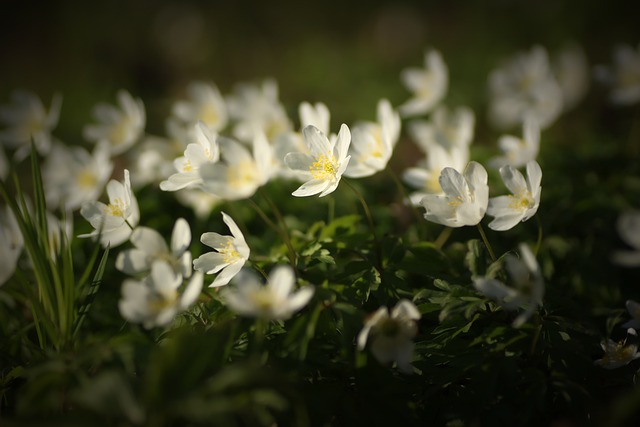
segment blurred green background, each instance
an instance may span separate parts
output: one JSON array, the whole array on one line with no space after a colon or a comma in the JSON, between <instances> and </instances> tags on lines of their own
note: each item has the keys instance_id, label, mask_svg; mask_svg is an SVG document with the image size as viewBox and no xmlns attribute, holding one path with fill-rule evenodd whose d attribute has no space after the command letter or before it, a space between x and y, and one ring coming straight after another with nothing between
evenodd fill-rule
<instances>
[{"instance_id":1,"label":"blurred green background","mask_svg":"<svg viewBox=\"0 0 640 427\"><path fill-rule=\"evenodd\" d=\"M351 1L325 0L320 2L280 1L179 1L135 0L90 1L56 0L5 2L0 19L0 44L3 50L0 71L0 102L7 103L10 91L16 88L30 89L44 98L46 106L54 91L65 95L57 136L70 143L80 143L81 127L91 120L91 107L99 101L114 102L117 89L125 88L145 101L149 117L148 132L162 134L164 120L174 99L182 95L189 80L202 79L215 82L223 93L229 93L236 82L273 77L280 83L281 99L293 116L300 101L324 101L332 111L332 125L373 117L378 98L387 97L396 105L409 98L398 77L402 68L422 65L424 50L430 46L441 51L450 69L450 91L445 102L450 105L468 104L476 111L482 135L487 74L505 58L538 42L553 52L571 40L582 44L591 63L611 63L611 48L617 43L637 44L640 38L636 1L575 1L498 0L476 1Z\"/></svg>"}]
</instances>

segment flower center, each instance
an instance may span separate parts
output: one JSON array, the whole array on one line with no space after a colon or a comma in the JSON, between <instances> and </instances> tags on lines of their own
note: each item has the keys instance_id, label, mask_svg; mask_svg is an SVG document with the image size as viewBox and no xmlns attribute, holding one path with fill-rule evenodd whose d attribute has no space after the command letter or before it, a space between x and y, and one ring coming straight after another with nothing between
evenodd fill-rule
<instances>
[{"instance_id":1,"label":"flower center","mask_svg":"<svg viewBox=\"0 0 640 427\"><path fill-rule=\"evenodd\" d=\"M163 311L168 308L172 307L176 303L177 297L177 291L172 291L170 295L166 295L158 294L153 296L149 302L149 308L152 313L157 314Z\"/></svg>"},{"instance_id":2,"label":"flower center","mask_svg":"<svg viewBox=\"0 0 640 427\"><path fill-rule=\"evenodd\" d=\"M236 261L240 256L239 252L236 249L232 239L230 237L225 244L219 252L223 255L223 261L226 263L232 263Z\"/></svg>"},{"instance_id":3,"label":"flower center","mask_svg":"<svg viewBox=\"0 0 640 427\"><path fill-rule=\"evenodd\" d=\"M119 198L115 198L110 204L106 206L106 213L109 215L117 217L123 217L124 219L124 215L126 207L123 201Z\"/></svg>"},{"instance_id":4,"label":"flower center","mask_svg":"<svg viewBox=\"0 0 640 427\"><path fill-rule=\"evenodd\" d=\"M634 359L637 349L633 345L625 346L625 341L621 341L617 343L615 348L611 350L606 352L603 358L603 364L607 365L612 364L625 364Z\"/></svg>"},{"instance_id":5,"label":"flower center","mask_svg":"<svg viewBox=\"0 0 640 427\"><path fill-rule=\"evenodd\" d=\"M248 185L252 185L257 181L256 167L255 163L247 160L239 163L228 168L227 179L230 186L234 188L239 188Z\"/></svg>"},{"instance_id":6,"label":"flower center","mask_svg":"<svg viewBox=\"0 0 640 427\"><path fill-rule=\"evenodd\" d=\"M97 179L95 175L91 170L83 169L78 173L77 178L77 182L80 187L87 188L91 188L95 187L97 183Z\"/></svg>"},{"instance_id":7,"label":"flower center","mask_svg":"<svg viewBox=\"0 0 640 427\"><path fill-rule=\"evenodd\" d=\"M522 190L518 195L509 195L510 199L509 207L515 210L521 211L525 211L532 208L534 204L533 198L530 192L526 190Z\"/></svg>"},{"instance_id":8,"label":"flower center","mask_svg":"<svg viewBox=\"0 0 640 427\"><path fill-rule=\"evenodd\" d=\"M332 155L322 155L317 157L315 162L312 163L309 168L312 176L314 179L321 180L334 179L338 170L338 166L335 157Z\"/></svg>"}]
</instances>

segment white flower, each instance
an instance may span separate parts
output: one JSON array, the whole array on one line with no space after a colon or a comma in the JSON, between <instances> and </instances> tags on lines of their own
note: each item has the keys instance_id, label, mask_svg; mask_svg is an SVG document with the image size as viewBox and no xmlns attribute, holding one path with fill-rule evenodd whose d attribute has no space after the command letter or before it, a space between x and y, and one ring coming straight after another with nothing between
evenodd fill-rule
<instances>
[{"instance_id":1,"label":"white flower","mask_svg":"<svg viewBox=\"0 0 640 427\"><path fill-rule=\"evenodd\" d=\"M166 244L162 235L153 229L141 226L136 228L133 232L130 239L135 248L120 252L116 260L116 268L124 273L133 275L149 271L153 263L157 260L163 261L172 267L175 273L185 278L191 277L192 268L192 256L188 249L191 242L191 233L189 225L185 219L179 218L175 223L172 233L170 247Z\"/></svg>"},{"instance_id":2,"label":"white flower","mask_svg":"<svg viewBox=\"0 0 640 427\"><path fill-rule=\"evenodd\" d=\"M366 122L357 124L352 130L352 139L350 147L351 153L351 160L344 174L348 177L359 178L369 176L386 168L388 162L392 155L400 134L401 122L398 114L386 99L381 99L377 107L377 122Z\"/></svg>"},{"instance_id":3,"label":"white flower","mask_svg":"<svg viewBox=\"0 0 640 427\"><path fill-rule=\"evenodd\" d=\"M254 135L251 154L245 146L230 138L219 137L218 141L220 148L221 161L214 163L208 163L200 166L199 173L202 180L201 189L224 200L238 200L250 197L275 174L276 166L273 156L273 151L262 131L258 130Z\"/></svg>"},{"instance_id":4,"label":"white flower","mask_svg":"<svg viewBox=\"0 0 640 427\"><path fill-rule=\"evenodd\" d=\"M303 129L304 140L309 150L309 154L297 152L290 153L285 156L285 163L291 169L303 173L307 181L291 194L298 197L310 196L318 194L322 197L334 191L337 187L342 176L348 165L351 156L347 156L351 138L349 128L343 123L335 141L330 141L322 132L312 125L308 126Z\"/></svg>"},{"instance_id":5,"label":"white flower","mask_svg":"<svg viewBox=\"0 0 640 427\"><path fill-rule=\"evenodd\" d=\"M490 160L490 166L498 168L505 165L511 165L512 167L519 168L536 159L538 155L540 142L540 128L536 119L532 116L526 116L523 122L523 137L521 138L509 135L502 135L498 142L502 155L494 158Z\"/></svg>"},{"instance_id":6,"label":"white flower","mask_svg":"<svg viewBox=\"0 0 640 427\"><path fill-rule=\"evenodd\" d=\"M0 285L4 284L14 273L17 263L24 246L24 240L16 219L12 211L7 204L0 211Z\"/></svg>"},{"instance_id":7,"label":"white flower","mask_svg":"<svg viewBox=\"0 0 640 427\"><path fill-rule=\"evenodd\" d=\"M227 97L227 105L230 117L237 122L233 130L233 135L243 141L251 141L257 131L262 131L269 141L273 140L276 136L291 129L291 123L278 99L278 85L274 80L266 79L260 86L252 84L241 84L236 86L234 94Z\"/></svg>"},{"instance_id":8,"label":"white flower","mask_svg":"<svg viewBox=\"0 0 640 427\"><path fill-rule=\"evenodd\" d=\"M430 146L426 159L420 162L417 166L409 168L403 172L403 180L410 186L419 190L409 195L411 203L415 206L420 205L420 201L428 194L441 194L443 190L440 185L439 178L444 168L448 167L458 170L462 170L467 164L469 160L469 151L468 147L453 147L449 150L438 144Z\"/></svg>"},{"instance_id":9,"label":"white flower","mask_svg":"<svg viewBox=\"0 0 640 427\"><path fill-rule=\"evenodd\" d=\"M47 203L48 207L55 207L63 205L66 210L74 211L81 207L83 203L97 199L102 192L107 181L111 175L113 168L108 149L105 144L98 144L91 154L81 147L68 147L61 144L55 144L43 166L43 178Z\"/></svg>"},{"instance_id":10,"label":"white flower","mask_svg":"<svg viewBox=\"0 0 640 427\"><path fill-rule=\"evenodd\" d=\"M359 350L363 350L369 340L372 354L381 364L387 364L395 361L401 371L409 374L413 372L413 367L411 363L414 347L413 339L417 333L417 321L421 316L417 308L411 301L404 299L398 302L392 310L390 316L387 307L381 307L366 319L364 327L357 336L357 345Z\"/></svg>"},{"instance_id":11,"label":"white flower","mask_svg":"<svg viewBox=\"0 0 640 427\"><path fill-rule=\"evenodd\" d=\"M546 128L552 124L562 112L563 93L552 73L546 50L540 46L534 46L530 52L521 52L502 67L493 71L489 77L490 102L489 109L489 117L495 126L502 128L509 128L521 123L527 115L533 116L542 128Z\"/></svg>"},{"instance_id":12,"label":"white flower","mask_svg":"<svg viewBox=\"0 0 640 427\"><path fill-rule=\"evenodd\" d=\"M120 108L107 104L102 103L95 106L93 111L95 119L100 123L85 126L84 131L84 137L88 140L94 142L106 141L109 145L110 151L112 155L121 154L130 148L141 136L144 130L146 118L144 105L140 99L135 99L126 91L120 90L117 95Z\"/></svg>"},{"instance_id":13,"label":"white flower","mask_svg":"<svg viewBox=\"0 0 640 427\"><path fill-rule=\"evenodd\" d=\"M597 360L593 363L606 369L615 369L626 365L636 359L640 358L640 353L638 353L638 345L634 343L627 343L627 339L617 342L610 339L606 341L601 341L601 347L605 353L602 359ZM627 333L637 339L637 334L635 330L630 328Z\"/></svg>"},{"instance_id":14,"label":"white flower","mask_svg":"<svg viewBox=\"0 0 640 427\"><path fill-rule=\"evenodd\" d=\"M13 104L0 106L0 123L8 127L0 132L0 140L6 147L16 149L15 156L16 160L20 160L27 156L30 151L32 139L38 152L43 155L49 152L52 140L51 131L57 126L62 100L60 95L54 95L48 113L43 105L41 100L33 93L25 91L14 91L11 96Z\"/></svg>"},{"instance_id":15,"label":"white flower","mask_svg":"<svg viewBox=\"0 0 640 427\"><path fill-rule=\"evenodd\" d=\"M567 111L575 107L584 97L588 89L590 77L589 68L585 53L579 45L575 44L571 44L555 55L553 65L553 71L562 92L563 100L563 110Z\"/></svg>"},{"instance_id":16,"label":"white flower","mask_svg":"<svg viewBox=\"0 0 640 427\"><path fill-rule=\"evenodd\" d=\"M531 315L537 307L542 305L542 300L544 293L544 284L539 266L533 254L526 244L519 244L520 259L508 253L504 258L505 267L513 286L509 287L497 279L481 277L473 278L474 287L484 295L495 300L506 310L516 310L524 306L525 310L514 320L513 327L520 327Z\"/></svg>"},{"instance_id":17,"label":"white flower","mask_svg":"<svg viewBox=\"0 0 640 427\"><path fill-rule=\"evenodd\" d=\"M475 116L472 110L466 107L458 107L451 115L449 111L445 106L440 106L433 113L430 121L416 120L410 123L409 128L409 133L423 151L428 154L434 145L441 146L448 150L455 148L468 148L473 138L475 121Z\"/></svg>"},{"instance_id":18,"label":"white flower","mask_svg":"<svg viewBox=\"0 0 640 427\"><path fill-rule=\"evenodd\" d=\"M307 102L302 102L299 106L299 113L301 125L301 129L304 129L306 126L313 125L326 135L328 135L330 131L330 112L327 106L323 103L319 102L313 105Z\"/></svg>"},{"instance_id":19,"label":"white flower","mask_svg":"<svg viewBox=\"0 0 640 427\"><path fill-rule=\"evenodd\" d=\"M188 128L193 127L198 121L202 122L210 129L216 132L220 131L226 126L228 119L227 108L224 99L215 85L202 82L191 82L187 88L189 99L188 101L179 101L174 104L172 108L173 115Z\"/></svg>"},{"instance_id":20,"label":"white flower","mask_svg":"<svg viewBox=\"0 0 640 427\"><path fill-rule=\"evenodd\" d=\"M108 244L112 247L119 245L128 240L131 235L133 229L138 225L139 219L139 210L137 200L131 189L129 171L125 169L124 174L124 184L112 179L107 185L107 192L109 199L109 205L98 201L86 202L82 205L80 213L96 229L91 233L78 236L80 237L100 237L101 244L106 247Z\"/></svg>"},{"instance_id":21,"label":"white flower","mask_svg":"<svg viewBox=\"0 0 640 427\"><path fill-rule=\"evenodd\" d=\"M174 166L177 172L164 181L160 182L160 189L164 191L175 191L187 188L201 188L203 181L200 173L200 169L203 165L210 164L215 164L219 161L220 155L220 150L218 140L217 142L218 135L210 130L203 122L199 122L194 126L196 142L188 144L184 152L184 156L178 157L174 162Z\"/></svg>"},{"instance_id":22,"label":"white flower","mask_svg":"<svg viewBox=\"0 0 640 427\"><path fill-rule=\"evenodd\" d=\"M262 285L256 276L247 272L243 272L234 279L234 285L223 290L221 295L226 304L234 311L242 316L255 317L270 320L286 320L306 305L314 294L314 288L310 286L305 286L292 293L296 279L292 268L288 266L276 266L269 275L266 285Z\"/></svg>"},{"instance_id":23,"label":"white flower","mask_svg":"<svg viewBox=\"0 0 640 427\"><path fill-rule=\"evenodd\" d=\"M465 168L464 175L449 167L444 168L439 178L439 182L444 194L440 195L428 194L419 203L426 209L425 218L430 221L451 227L458 227L478 224L486 212L488 201L487 173L483 166L476 162L472 161Z\"/></svg>"},{"instance_id":24,"label":"white flower","mask_svg":"<svg viewBox=\"0 0 640 427\"><path fill-rule=\"evenodd\" d=\"M622 325L623 327L636 329L640 328L640 304L635 301L631 300L626 300L626 307L628 312L632 317L632 319Z\"/></svg>"},{"instance_id":25,"label":"white flower","mask_svg":"<svg viewBox=\"0 0 640 427\"><path fill-rule=\"evenodd\" d=\"M633 250L623 250L614 252L612 256L612 261L619 265L627 267L633 267L640 266L640 212L634 211L629 211L621 214L618 219L616 225L619 236L625 243L633 248Z\"/></svg>"},{"instance_id":26,"label":"white flower","mask_svg":"<svg viewBox=\"0 0 640 427\"><path fill-rule=\"evenodd\" d=\"M413 97L399 107L400 114L405 117L414 116L428 113L432 109L443 99L448 88L448 71L447 67L438 51L432 50L425 53L425 69L412 68L404 70L401 74L401 78L405 86L413 93Z\"/></svg>"},{"instance_id":27,"label":"white flower","mask_svg":"<svg viewBox=\"0 0 640 427\"><path fill-rule=\"evenodd\" d=\"M198 218L203 220L208 218L214 208L222 202L222 199L199 189L184 189L176 193L176 198L182 205L192 209L195 214Z\"/></svg>"},{"instance_id":28,"label":"white flower","mask_svg":"<svg viewBox=\"0 0 640 427\"><path fill-rule=\"evenodd\" d=\"M637 50L628 45L617 45L614 51L612 69L602 66L596 68L596 76L612 86L610 97L611 102L616 105L632 105L640 101L640 44Z\"/></svg>"},{"instance_id":29,"label":"white flower","mask_svg":"<svg viewBox=\"0 0 640 427\"><path fill-rule=\"evenodd\" d=\"M237 274L248 259L250 254L250 250L242 233L232 218L222 211L223 220L230 229L232 236L223 236L214 232L203 233L200 239L202 243L213 248L217 252L209 252L202 255L193 261L193 265L196 270L211 274L220 273L208 287L217 287L225 285Z\"/></svg>"},{"instance_id":30,"label":"white flower","mask_svg":"<svg viewBox=\"0 0 640 427\"><path fill-rule=\"evenodd\" d=\"M487 214L496 218L489 224L489 228L498 231L503 231L511 229L520 222L524 222L533 216L537 211L540 203L542 170L536 161L531 161L526 165L527 175L526 181L522 174L516 169L508 165L501 168L500 171L505 186L511 191L511 195L495 197L489 200Z\"/></svg>"},{"instance_id":31,"label":"white flower","mask_svg":"<svg viewBox=\"0 0 640 427\"><path fill-rule=\"evenodd\" d=\"M203 276L200 272L195 273L181 295L178 291L183 281L182 276L176 274L171 266L161 261L155 261L151 268L151 274L142 281L128 279L123 282L122 291L122 297L118 304L121 315L129 321L136 323L142 323L144 327L148 329L157 326L164 326L170 323L176 315L190 307L197 299L201 291L203 283Z\"/></svg>"}]
</instances>

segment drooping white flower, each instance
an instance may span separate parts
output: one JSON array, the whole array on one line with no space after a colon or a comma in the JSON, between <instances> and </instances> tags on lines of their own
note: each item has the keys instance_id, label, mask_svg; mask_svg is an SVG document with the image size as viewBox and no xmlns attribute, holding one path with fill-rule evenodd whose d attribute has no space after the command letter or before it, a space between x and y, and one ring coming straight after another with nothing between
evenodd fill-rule
<instances>
[{"instance_id":1,"label":"drooping white flower","mask_svg":"<svg viewBox=\"0 0 640 427\"><path fill-rule=\"evenodd\" d=\"M501 136L498 142L499 148L503 155L494 158L489 161L491 166L497 168L507 165L517 168L524 166L529 162L536 160L539 152L540 140L540 128L536 120L533 116L529 116L524 119L523 126L523 137L521 138L509 135L505 135Z\"/></svg>"},{"instance_id":2,"label":"drooping white flower","mask_svg":"<svg viewBox=\"0 0 640 427\"><path fill-rule=\"evenodd\" d=\"M628 211L621 214L618 219L616 225L618 234L623 241L633 249L631 250L620 250L613 253L612 260L616 264L627 267L633 267L640 266L640 212L636 211Z\"/></svg>"},{"instance_id":3,"label":"drooping white flower","mask_svg":"<svg viewBox=\"0 0 640 427\"><path fill-rule=\"evenodd\" d=\"M157 326L164 326L170 323L176 315L188 309L197 299L201 291L203 283L203 274L199 272L195 273L181 294L179 289L183 281L182 275L176 274L171 266L162 261L155 261L151 267L151 274L141 281L128 279L123 282L122 291L122 296L118 304L121 315L129 321L136 323L142 323L144 327L148 329Z\"/></svg>"},{"instance_id":4,"label":"drooping white flower","mask_svg":"<svg viewBox=\"0 0 640 427\"><path fill-rule=\"evenodd\" d=\"M237 274L248 259L250 254L250 249L245 240L244 236L232 218L222 211L223 220L230 229L232 236L224 236L214 232L203 233L200 239L202 243L213 248L217 252L209 252L202 255L193 261L194 269L209 274L219 273L209 287L217 287L225 285Z\"/></svg>"},{"instance_id":5,"label":"drooping white flower","mask_svg":"<svg viewBox=\"0 0 640 427\"><path fill-rule=\"evenodd\" d=\"M406 69L401 73L401 78L407 89L413 93L413 97L399 107L400 114L404 117L415 116L425 114L432 110L444 97L448 88L448 69L442 58L441 54L435 50L430 50L425 53L425 69L412 68Z\"/></svg>"},{"instance_id":6,"label":"drooping white flower","mask_svg":"<svg viewBox=\"0 0 640 427\"><path fill-rule=\"evenodd\" d=\"M143 102L139 99L134 99L126 90L120 90L117 95L119 106L117 107L107 104L101 103L95 106L93 112L95 118L98 124L91 124L84 127L84 136L87 140L97 143L101 141L107 141L112 156L120 154L128 150L142 136L146 122L146 115Z\"/></svg>"},{"instance_id":7,"label":"drooping white flower","mask_svg":"<svg viewBox=\"0 0 640 427\"><path fill-rule=\"evenodd\" d=\"M291 194L297 197L304 197L319 194L321 198L334 191L337 187L342 176L348 165L351 156L347 155L351 139L350 129L343 123L337 138L331 142L320 130L311 125L304 128L302 133L310 154L297 152L290 153L285 156L285 163L290 169L301 172L307 181Z\"/></svg>"},{"instance_id":8,"label":"drooping white flower","mask_svg":"<svg viewBox=\"0 0 640 427\"><path fill-rule=\"evenodd\" d=\"M194 127L195 131L194 133L196 142L188 144L184 152L184 156L179 157L174 160L174 166L177 172L164 181L160 182L160 189L164 191L177 191L186 188L202 188L203 180L200 174L200 168L208 164L215 164L219 161L220 155L220 150L218 140L218 135L210 130L203 122L199 122Z\"/></svg>"},{"instance_id":9,"label":"drooping white flower","mask_svg":"<svg viewBox=\"0 0 640 427\"><path fill-rule=\"evenodd\" d=\"M522 123L525 117L530 115L535 118L541 128L547 128L558 118L562 111L563 93L552 72L546 50L540 46L535 46L528 52L520 52L502 67L493 71L489 77L489 88L490 94L489 117L493 124L500 129L509 128Z\"/></svg>"},{"instance_id":10,"label":"drooping white flower","mask_svg":"<svg viewBox=\"0 0 640 427\"><path fill-rule=\"evenodd\" d=\"M377 122L367 122L359 123L351 130L352 138L350 147L351 159L344 174L348 177L359 178L369 176L385 169L400 135L401 122L398 113L394 111L388 100L382 98L377 105Z\"/></svg>"},{"instance_id":11,"label":"drooping white flower","mask_svg":"<svg viewBox=\"0 0 640 427\"><path fill-rule=\"evenodd\" d=\"M544 283L539 266L533 254L527 245L519 244L519 258L511 254L507 254L504 258L505 267L512 286L508 286L497 279L480 277L473 278L473 286L484 295L495 300L506 310L517 310L521 308L525 309L513 322L513 327L519 327L527 321L537 307L541 306L544 293Z\"/></svg>"},{"instance_id":12,"label":"drooping white flower","mask_svg":"<svg viewBox=\"0 0 640 427\"><path fill-rule=\"evenodd\" d=\"M47 205L51 208L61 206L70 211L76 211L83 203L97 199L100 195L113 170L113 164L110 159L109 152L105 144L98 144L91 154L81 147L70 147L60 144L56 144L47 158L42 169Z\"/></svg>"},{"instance_id":13,"label":"drooping white flower","mask_svg":"<svg viewBox=\"0 0 640 427\"><path fill-rule=\"evenodd\" d=\"M370 348L373 355L380 363L385 364L396 362L398 368L403 372L409 374L413 372L411 361L413 356L414 344L412 340L417 334L417 321L422 317L416 306L410 300L402 299L395 305L390 314L387 307L381 307L366 319L364 327L357 336L357 345L359 350L363 350L368 342L370 342Z\"/></svg>"},{"instance_id":14,"label":"drooping white flower","mask_svg":"<svg viewBox=\"0 0 640 427\"><path fill-rule=\"evenodd\" d=\"M596 75L598 78L611 86L610 101L616 105L632 105L640 102L640 44L636 50L631 45L617 45L614 50L612 67L608 67L600 66L596 68Z\"/></svg>"},{"instance_id":15,"label":"drooping white flower","mask_svg":"<svg viewBox=\"0 0 640 427\"><path fill-rule=\"evenodd\" d=\"M439 179L440 185L443 191L442 195L428 194L419 202L426 209L425 218L430 221L451 227L459 227L478 224L484 216L488 203L488 196L487 173L483 166L471 160L466 167L463 175L453 168L447 167L443 169Z\"/></svg>"},{"instance_id":16,"label":"drooping white flower","mask_svg":"<svg viewBox=\"0 0 640 427\"><path fill-rule=\"evenodd\" d=\"M223 289L221 296L230 309L243 316L260 318L268 320L286 320L306 305L314 294L314 287L307 285L292 293L296 280L293 270L290 266L276 266L269 274L266 285L262 285L260 281L255 275L248 272L242 272L235 278L233 286Z\"/></svg>"},{"instance_id":17,"label":"drooping white flower","mask_svg":"<svg viewBox=\"0 0 640 427\"><path fill-rule=\"evenodd\" d=\"M228 119L227 107L224 99L215 85L197 81L189 84L187 90L189 101L179 101L174 104L172 108L172 113L182 124L185 128L192 128L197 122L202 122L210 129L215 132L219 132L227 125Z\"/></svg>"},{"instance_id":18,"label":"drooping white flower","mask_svg":"<svg viewBox=\"0 0 640 427\"><path fill-rule=\"evenodd\" d=\"M160 260L171 266L176 275L186 278L190 277L192 272L192 256L188 249L191 242L191 232L188 222L180 217L176 222L172 231L170 247L166 244L162 235L155 230L144 226L137 227L133 232L130 239L135 248L120 252L116 260L116 268L124 273L132 275L148 272L155 261Z\"/></svg>"},{"instance_id":19,"label":"drooping white flower","mask_svg":"<svg viewBox=\"0 0 640 427\"><path fill-rule=\"evenodd\" d=\"M200 186L203 190L224 200L236 200L245 199L252 196L259 187L267 183L275 173L277 167L273 157L273 150L263 132L259 130L254 135L252 147L252 153L243 145L233 139L221 137L218 139L221 159L218 163L208 163L200 166L199 173L202 180Z\"/></svg>"},{"instance_id":20,"label":"drooping white flower","mask_svg":"<svg viewBox=\"0 0 640 427\"><path fill-rule=\"evenodd\" d=\"M236 123L233 130L233 135L241 141L252 141L257 131L262 131L270 142L281 133L289 131L292 126L284 108L280 103L278 97L278 86L275 80L268 79L263 81L261 85L244 83L236 86L234 93L226 98L229 115Z\"/></svg>"},{"instance_id":21,"label":"drooping white flower","mask_svg":"<svg viewBox=\"0 0 640 427\"><path fill-rule=\"evenodd\" d=\"M430 121L420 120L416 120L410 123L409 128L409 133L413 139L424 152L428 154L432 146L440 146L449 151L455 148L468 148L471 143L474 134L475 116L472 110L466 107L458 107L451 114L445 106L439 106L432 114Z\"/></svg>"},{"instance_id":22,"label":"drooping white flower","mask_svg":"<svg viewBox=\"0 0 640 427\"><path fill-rule=\"evenodd\" d=\"M442 194L443 191L439 181L440 176L444 168L450 167L456 170L462 170L467 164L469 160L469 147L453 147L449 150L445 149L442 145L437 144L430 147L426 159L418 163L415 167L411 167L405 170L403 174L403 180L410 186L418 190L409 194L410 201L415 206L419 206L422 199L428 194Z\"/></svg>"},{"instance_id":23,"label":"drooping white flower","mask_svg":"<svg viewBox=\"0 0 640 427\"><path fill-rule=\"evenodd\" d=\"M15 271L17 263L24 246L24 240L16 219L12 211L7 204L0 211L0 285L4 284L13 274Z\"/></svg>"},{"instance_id":24,"label":"drooping white flower","mask_svg":"<svg viewBox=\"0 0 640 427\"><path fill-rule=\"evenodd\" d=\"M505 186L511 191L511 195L496 197L489 199L487 214L496 218L489 224L489 228L498 231L503 231L511 229L520 222L524 222L533 216L537 211L540 203L542 170L536 161L531 161L526 165L527 175L526 181L522 174L516 169L508 165L501 168L500 171Z\"/></svg>"},{"instance_id":25,"label":"drooping white flower","mask_svg":"<svg viewBox=\"0 0 640 427\"><path fill-rule=\"evenodd\" d=\"M61 95L54 95L48 113L40 100L34 93L16 90L11 95L12 104L0 106L0 124L7 127L0 132L0 142L5 146L16 150L14 154L16 160L23 160L30 152L32 139L39 154L45 155L49 152L52 141L51 131L55 128L58 122L62 99Z\"/></svg>"},{"instance_id":26,"label":"drooping white flower","mask_svg":"<svg viewBox=\"0 0 640 427\"><path fill-rule=\"evenodd\" d=\"M640 354L638 351L638 345L635 343L627 343L627 339L616 342L611 339L601 342L601 347L605 353L602 358L595 361L594 364L602 367L606 369L615 369L626 365L636 359L640 358ZM635 330L630 327L627 331L628 335L637 339L637 334Z\"/></svg>"},{"instance_id":27,"label":"drooping white flower","mask_svg":"<svg viewBox=\"0 0 640 427\"><path fill-rule=\"evenodd\" d=\"M113 247L121 244L128 240L131 235L133 230L138 224L140 215L137 200L131 189L129 171L125 169L123 183L113 180L109 181L107 185L107 192L109 199L109 205L98 201L85 202L82 206L80 213L93 226L95 230L88 234L81 235L78 237L91 237L95 238L99 236L101 244L105 247L109 245Z\"/></svg>"}]
</instances>

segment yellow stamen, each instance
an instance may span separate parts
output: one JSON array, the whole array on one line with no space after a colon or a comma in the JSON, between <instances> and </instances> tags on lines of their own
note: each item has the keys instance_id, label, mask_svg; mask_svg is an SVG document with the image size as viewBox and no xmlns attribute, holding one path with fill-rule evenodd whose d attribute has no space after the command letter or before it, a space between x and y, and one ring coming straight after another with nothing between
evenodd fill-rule
<instances>
[{"instance_id":1,"label":"yellow stamen","mask_svg":"<svg viewBox=\"0 0 640 427\"><path fill-rule=\"evenodd\" d=\"M338 166L335 157L331 154L327 155L322 155L316 158L316 161L311 164L309 168L313 178L319 180L323 180L335 178L338 168Z\"/></svg>"}]
</instances>

